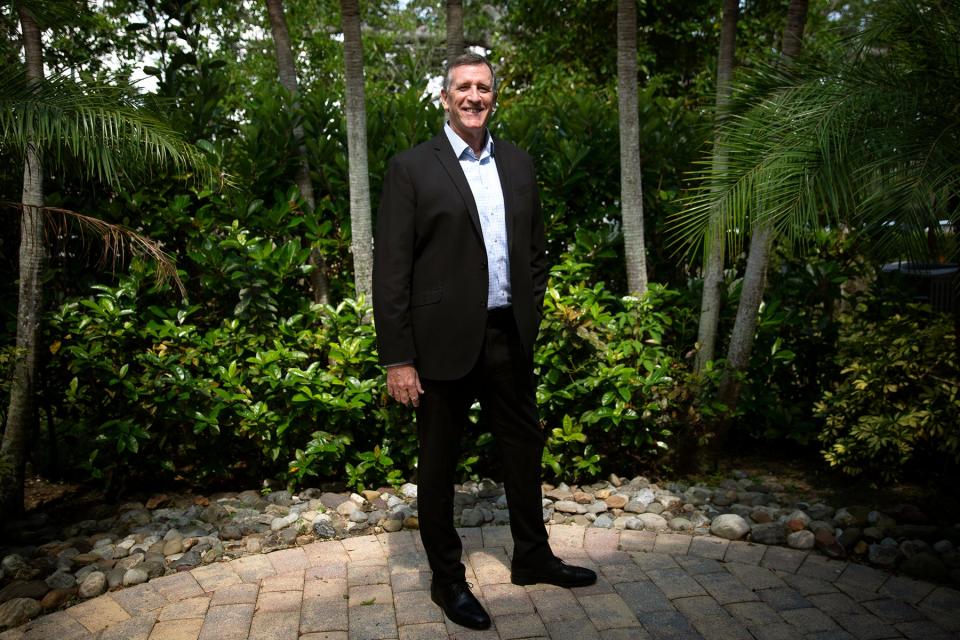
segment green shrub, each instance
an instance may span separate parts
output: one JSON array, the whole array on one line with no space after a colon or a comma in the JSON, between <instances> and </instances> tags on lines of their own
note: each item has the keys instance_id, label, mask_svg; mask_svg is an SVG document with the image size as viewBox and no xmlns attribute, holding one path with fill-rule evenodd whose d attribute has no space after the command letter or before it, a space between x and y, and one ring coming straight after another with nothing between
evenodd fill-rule
<instances>
[{"instance_id":1,"label":"green shrub","mask_svg":"<svg viewBox=\"0 0 960 640\"><path fill-rule=\"evenodd\" d=\"M689 363L682 355L683 346L690 343L695 324L691 308L678 303L681 294L654 283L642 299L615 296L601 283L588 282L591 266L569 255L553 270L545 301L544 318L535 359L539 374L538 405L549 435L544 458L545 468L560 480L579 480L614 471L621 473L678 462L673 454L682 439L701 439L703 418L717 411L717 407L706 401L693 381Z\"/></svg>"},{"instance_id":2,"label":"green shrub","mask_svg":"<svg viewBox=\"0 0 960 640\"><path fill-rule=\"evenodd\" d=\"M819 438L824 447L823 454L829 464L850 475L866 475L890 481L921 464L928 471L960 463L960 384L955 335L951 317L933 313L928 307L913 305L898 308L891 304L882 304L874 313L861 303L852 314L844 316L837 361L842 368L840 380L816 405L817 415L826 422Z\"/></svg>"}]
</instances>

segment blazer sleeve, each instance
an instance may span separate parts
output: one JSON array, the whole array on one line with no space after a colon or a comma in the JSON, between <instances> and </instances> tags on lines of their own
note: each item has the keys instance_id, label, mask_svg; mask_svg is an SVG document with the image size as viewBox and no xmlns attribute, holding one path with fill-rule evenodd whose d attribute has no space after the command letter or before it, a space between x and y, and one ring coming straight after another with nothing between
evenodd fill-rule
<instances>
[{"instance_id":1,"label":"blazer sleeve","mask_svg":"<svg viewBox=\"0 0 960 640\"><path fill-rule=\"evenodd\" d=\"M415 361L417 355L413 336L410 309L410 300L415 240L416 193L407 168L398 156L391 160L385 176L378 214L374 246L373 289L373 303L380 364L384 365Z\"/></svg>"},{"instance_id":2,"label":"blazer sleeve","mask_svg":"<svg viewBox=\"0 0 960 640\"><path fill-rule=\"evenodd\" d=\"M528 156L533 183L532 196L533 200L532 207L531 224L530 267L532 276L535 307L538 314L542 319L542 310L546 287L548 281L549 267L546 252L546 246L543 216L537 183L536 174L532 159Z\"/></svg>"}]
</instances>

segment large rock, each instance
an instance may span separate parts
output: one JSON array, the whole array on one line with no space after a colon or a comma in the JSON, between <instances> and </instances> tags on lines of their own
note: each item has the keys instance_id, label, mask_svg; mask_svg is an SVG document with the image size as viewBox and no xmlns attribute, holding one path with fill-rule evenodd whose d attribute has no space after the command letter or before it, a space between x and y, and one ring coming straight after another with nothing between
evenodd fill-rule
<instances>
[{"instance_id":1,"label":"large rock","mask_svg":"<svg viewBox=\"0 0 960 640\"><path fill-rule=\"evenodd\" d=\"M225 507L218 503L212 503L203 510L201 517L203 521L212 524L228 519L230 515Z\"/></svg>"},{"instance_id":2,"label":"large rock","mask_svg":"<svg viewBox=\"0 0 960 640\"><path fill-rule=\"evenodd\" d=\"M139 567L135 567L127 570L124 574L122 581L124 587L127 587L141 584L147 581L149 577L148 572Z\"/></svg>"},{"instance_id":3,"label":"large rock","mask_svg":"<svg viewBox=\"0 0 960 640\"><path fill-rule=\"evenodd\" d=\"M789 534L786 541L788 546L795 549L805 550L812 549L815 544L815 534L811 531L804 529L802 530L794 531Z\"/></svg>"},{"instance_id":4,"label":"large rock","mask_svg":"<svg viewBox=\"0 0 960 640\"><path fill-rule=\"evenodd\" d=\"M612 509L623 509L627 505L628 501L628 497L623 495L618 494L614 494L609 496L604 500L607 506Z\"/></svg>"},{"instance_id":5,"label":"large rock","mask_svg":"<svg viewBox=\"0 0 960 640\"><path fill-rule=\"evenodd\" d=\"M105 573L95 571L86 576L80 586L78 592L81 598L91 598L99 595L105 592L107 587L107 581Z\"/></svg>"},{"instance_id":6,"label":"large rock","mask_svg":"<svg viewBox=\"0 0 960 640\"><path fill-rule=\"evenodd\" d=\"M35 600L28 598L16 598L0 605L0 630L9 629L20 625L35 617L40 614L42 610L40 604Z\"/></svg>"},{"instance_id":7,"label":"large rock","mask_svg":"<svg viewBox=\"0 0 960 640\"><path fill-rule=\"evenodd\" d=\"M30 566L26 559L18 554L9 554L3 558L0 564L5 575L14 578L22 578L31 571Z\"/></svg>"},{"instance_id":8,"label":"large rock","mask_svg":"<svg viewBox=\"0 0 960 640\"><path fill-rule=\"evenodd\" d=\"M39 603L44 611L52 611L58 609L77 593L77 587L66 589L55 589L47 593Z\"/></svg>"},{"instance_id":9,"label":"large rock","mask_svg":"<svg viewBox=\"0 0 960 640\"><path fill-rule=\"evenodd\" d=\"M637 516L637 519L641 521L645 530L654 532L665 531L669 529L667 520L663 517L657 514L648 513L644 513Z\"/></svg>"},{"instance_id":10,"label":"large rock","mask_svg":"<svg viewBox=\"0 0 960 640\"><path fill-rule=\"evenodd\" d=\"M850 506L852 507L838 509L833 516L834 521L838 526L843 528L850 527L865 527L868 523L868 517L871 510L863 506Z\"/></svg>"},{"instance_id":11,"label":"large rock","mask_svg":"<svg viewBox=\"0 0 960 640\"><path fill-rule=\"evenodd\" d=\"M331 539L336 537L336 531L332 524L328 520L318 519L313 524L312 528L315 535L320 539ZM389 520L388 519L387 523L394 522Z\"/></svg>"},{"instance_id":12,"label":"large rock","mask_svg":"<svg viewBox=\"0 0 960 640\"><path fill-rule=\"evenodd\" d=\"M75 580L74 575L66 571L59 570L46 578L45 583L52 589L68 589L74 586L76 581Z\"/></svg>"},{"instance_id":13,"label":"large rock","mask_svg":"<svg viewBox=\"0 0 960 640\"><path fill-rule=\"evenodd\" d=\"M826 528L821 528L815 531L815 543L817 548L826 555L831 558L837 559L845 557L846 552L843 546L839 543L831 530Z\"/></svg>"},{"instance_id":14,"label":"large rock","mask_svg":"<svg viewBox=\"0 0 960 640\"><path fill-rule=\"evenodd\" d=\"M786 543L786 534L783 524L776 522L761 524L754 525L751 530L751 540L757 543L769 545L782 545Z\"/></svg>"},{"instance_id":15,"label":"large rock","mask_svg":"<svg viewBox=\"0 0 960 640\"><path fill-rule=\"evenodd\" d=\"M837 540L840 545L849 553L861 540L863 535L861 529L857 527L848 527L842 531Z\"/></svg>"},{"instance_id":16,"label":"large rock","mask_svg":"<svg viewBox=\"0 0 960 640\"><path fill-rule=\"evenodd\" d=\"M750 525L741 516L733 514L723 514L715 518L711 524L710 530L713 535L730 540L737 540L744 537L750 530Z\"/></svg>"},{"instance_id":17,"label":"large rock","mask_svg":"<svg viewBox=\"0 0 960 640\"><path fill-rule=\"evenodd\" d=\"M868 559L871 564L888 569L893 569L896 565L899 555L899 550L896 544L892 545L886 544L870 544L868 551Z\"/></svg>"},{"instance_id":18,"label":"large rock","mask_svg":"<svg viewBox=\"0 0 960 640\"><path fill-rule=\"evenodd\" d=\"M574 501L570 500L557 501L554 506L555 510L562 513L580 514L584 514L588 511L585 506Z\"/></svg>"},{"instance_id":19,"label":"large rock","mask_svg":"<svg viewBox=\"0 0 960 640\"><path fill-rule=\"evenodd\" d=\"M812 519L810 516L801 510L798 510L791 513L786 517L785 524L792 531L797 532L807 528Z\"/></svg>"},{"instance_id":20,"label":"large rock","mask_svg":"<svg viewBox=\"0 0 960 640\"><path fill-rule=\"evenodd\" d=\"M9 584L0 591L0 604L15 599L25 598L32 599L40 599L51 589L44 580L15 580Z\"/></svg>"}]
</instances>

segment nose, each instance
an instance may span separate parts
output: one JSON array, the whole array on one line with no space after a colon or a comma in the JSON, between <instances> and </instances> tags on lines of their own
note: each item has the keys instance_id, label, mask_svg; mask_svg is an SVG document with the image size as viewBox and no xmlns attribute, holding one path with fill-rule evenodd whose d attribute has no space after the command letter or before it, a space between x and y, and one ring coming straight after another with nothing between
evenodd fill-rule
<instances>
[{"instance_id":1,"label":"nose","mask_svg":"<svg viewBox=\"0 0 960 640\"><path fill-rule=\"evenodd\" d=\"M480 94L478 88L475 86L471 86L467 95L468 99L473 100L480 100Z\"/></svg>"}]
</instances>

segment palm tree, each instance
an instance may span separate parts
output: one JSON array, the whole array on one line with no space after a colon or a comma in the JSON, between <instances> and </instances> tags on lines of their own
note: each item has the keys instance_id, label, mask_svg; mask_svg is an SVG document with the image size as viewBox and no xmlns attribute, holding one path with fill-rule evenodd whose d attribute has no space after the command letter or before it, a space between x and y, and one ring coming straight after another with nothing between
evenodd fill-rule
<instances>
[{"instance_id":1,"label":"palm tree","mask_svg":"<svg viewBox=\"0 0 960 640\"><path fill-rule=\"evenodd\" d=\"M291 42L284 14L282 0L266 0L267 7L276 54L280 82L293 99L292 108L294 115L293 133L297 146L298 167L295 180L301 195L308 208L307 215L314 215L316 204L310 173L310 169L305 142L301 116L299 110L297 73L292 50ZM313 268L310 275L314 301L323 304L329 303L328 285L325 271L326 267L322 256L317 249L312 249L310 256L310 263Z\"/></svg>"},{"instance_id":2,"label":"palm tree","mask_svg":"<svg viewBox=\"0 0 960 640\"><path fill-rule=\"evenodd\" d=\"M462 0L447 0L446 5L446 35L447 57L448 62L463 54L465 49L465 41L463 23L463 5Z\"/></svg>"},{"instance_id":3,"label":"palm tree","mask_svg":"<svg viewBox=\"0 0 960 640\"><path fill-rule=\"evenodd\" d=\"M720 135L728 152L726 163L712 165L698 176L703 187L695 192L686 211L674 222L686 243L695 247L708 231L711 212L718 211L725 229L752 230L751 247L738 316L739 332L732 339L732 369L745 370L767 263L754 257L766 257L774 236L801 247L811 231L826 223L860 233L867 246L894 241L923 252L926 228L938 234L940 219L949 218L956 228L960 214L960 113L943 107L960 103L960 0L926 0L922 2L887 0L875 3L865 29L823 58L758 69L733 94L730 117L721 124ZM784 40L784 56L798 53L800 13L794 10ZM735 398L737 382L732 377L726 393ZM740 234L727 233L733 251Z\"/></svg>"},{"instance_id":4,"label":"palm tree","mask_svg":"<svg viewBox=\"0 0 960 640\"><path fill-rule=\"evenodd\" d=\"M724 261L722 221L716 211L710 221L710 229L704 249L704 270L702 299L697 341L698 347L695 364L696 373L703 373L709 361L714 359L717 329L721 304L721 289ZM716 110L719 118L728 104L732 88L731 80L733 72L737 23L739 11L739 0L723 0L721 35L718 59L716 98ZM718 139L714 144L713 164L721 168L726 162L726 155Z\"/></svg>"},{"instance_id":5,"label":"palm tree","mask_svg":"<svg viewBox=\"0 0 960 640\"><path fill-rule=\"evenodd\" d=\"M753 227L745 272L741 288L740 299L727 353L727 364L719 390L721 401L731 408L737 403L740 389L740 377L747 369L752 351L759 311L766 282L766 273L775 233L771 221L765 216L759 216ZM781 55L784 60L789 61L799 56L809 0L790 0L787 13L787 21L783 33Z\"/></svg>"},{"instance_id":6,"label":"palm tree","mask_svg":"<svg viewBox=\"0 0 960 640\"><path fill-rule=\"evenodd\" d=\"M363 54L358 0L341 0L346 92L346 111L349 169L351 234L351 246L354 264L354 278L357 297L363 296L369 302L372 298L372 232L367 149Z\"/></svg>"},{"instance_id":7,"label":"palm tree","mask_svg":"<svg viewBox=\"0 0 960 640\"><path fill-rule=\"evenodd\" d=\"M19 2L16 7L22 30L25 70L8 68L0 71L0 147L23 156L24 162L19 259L19 289L15 364L0 453L0 519L22 512L24 472L31 424L35 411L34 383L37 372L37 346L43 301L41 278L45 255L43 174L45 166L58 170L77 169L108 184L118 185L131 169L148 164L173 164L177 170L198 169L205 178L213 176L203 154L146 111L141 98L117 88L80 86L63 77L44 78L41 25L35 10Z\"/></svg>"},{"instance_id":8,"label":"palm tree","mask_svg":"<svg viewBox=\"0 0 960 640\"><path fill-rule=\"evenodd\" d=\"M635 0L619 0L617 15L617 52L621 187L622 222L626 259L627 283L630 294L643 295L647 288L647 276L645 252L641 170L639 147L639 127L637 77L637 20Z\"/></svg>"}]
</instances>

